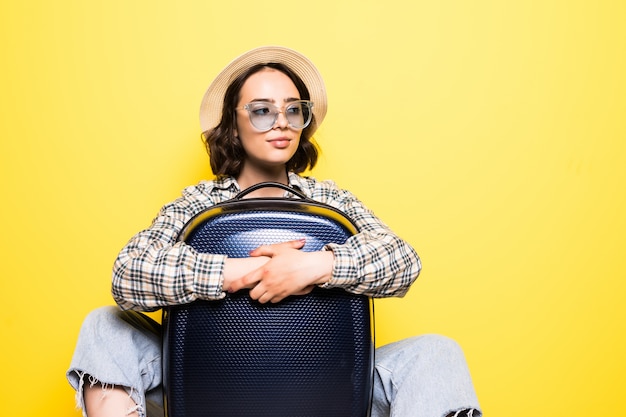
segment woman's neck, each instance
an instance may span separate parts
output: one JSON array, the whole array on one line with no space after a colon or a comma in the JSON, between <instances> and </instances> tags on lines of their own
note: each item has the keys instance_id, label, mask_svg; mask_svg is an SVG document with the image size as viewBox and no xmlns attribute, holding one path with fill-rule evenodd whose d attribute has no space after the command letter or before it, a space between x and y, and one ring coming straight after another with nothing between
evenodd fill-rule
<instances>
[{"instance_id":1,"label":"woman's neck","mask_svg":"<svg viewBox=\"0 0 626 417\"><path fill-rule=\"evenodd\" d=\"M284 166L273 170L259 170L244 166L239 176L236 178L238 183L242 190L244 190L249 187L262 182L276 182L288 185L288 175ZM264 188L252 194L257 197L282 197L284 193L281 189L275 188Z\"/></svg>"}]
</instances>

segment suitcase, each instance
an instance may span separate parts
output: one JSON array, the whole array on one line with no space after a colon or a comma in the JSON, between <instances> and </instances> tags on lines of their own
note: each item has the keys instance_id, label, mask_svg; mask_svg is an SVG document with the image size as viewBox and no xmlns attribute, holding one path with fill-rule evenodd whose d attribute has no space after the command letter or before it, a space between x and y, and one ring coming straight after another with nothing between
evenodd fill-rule
<instances>
[{"instance_id":1,"label":"suitcase","mask_svg":"<svg viewBox=\"0 0 626 417\"><path fill-rule=\"evenodd\" d=\"M317 288L306 296L291 296L277 304L261 304L248 297L248 290L243 290L218 301L200 301L164 310L163 363L165 404L167 417L235 416L300 417L363 417L369 415L372 387L374 344L372 300L366 296L350 294L342 290ZM233 199L206 209L188 222L178 237L200 252L225 254L231 257L245 257L253 249L261 245L306 238L305 251L319 250L327 243L343 243L358 230L341 211L314 201L293 189L278 183L263 183L243 191ZM294 194L297 198L242 198L256 189L269 186L282 188Z\"/></svg>"}]
</instances>

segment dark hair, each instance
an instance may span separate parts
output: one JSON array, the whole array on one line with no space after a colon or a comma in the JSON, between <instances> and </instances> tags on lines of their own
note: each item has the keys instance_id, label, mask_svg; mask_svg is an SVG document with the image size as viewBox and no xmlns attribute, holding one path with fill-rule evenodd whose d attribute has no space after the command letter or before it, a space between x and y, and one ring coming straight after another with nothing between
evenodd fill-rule
<instances>
[{"instance_id":1,"label":"dark hair","mask_svg":"<svg viewBox=\"0 0 626 417\"><path fill-rule=\"evenodd\" d=\"M266 68L272 68L285 74L293 81L302 100L310 100L310 95L308 89L300 77L284 64L276 63L266 63L253 66L233 80L227 89L224 97L221 121L214 129L202 132L202 138L209 155L211 168L214 175L219 176L231 175L235 177L240 174L245 157L245 152L239 138L235 136L236 126L236 108L240 99L240 92L246 80L252 75ZM314 115L311 123L302 131L298 148L293 156L286 164L287 171L298 173L305 171L308 167L312 169L316 164L318 156L318 149L312 138L312 132L317 128Z\"/></svg>"}]
</instances>

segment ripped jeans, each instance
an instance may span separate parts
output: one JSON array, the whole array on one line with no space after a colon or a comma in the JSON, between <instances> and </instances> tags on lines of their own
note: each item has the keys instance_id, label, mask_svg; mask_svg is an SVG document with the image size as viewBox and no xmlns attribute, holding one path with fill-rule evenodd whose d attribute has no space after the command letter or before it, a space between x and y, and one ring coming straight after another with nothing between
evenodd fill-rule
<instances>
[{"instance_id":1,"label":"ripped jeans","mask_svg":"<svg viewBox=\"0 0 626 417\"><path fill-rule=\"evenodd\" d=\"M83 323L67 377L70 384L76 391L77 406L83 409L83 416L87 417L83 401L84 384L101 384L104 396L109 388L116 386L124 387L135 404L127 413L137 411L140 417L160 417L164 415L163 405L161 355L161 326L153 320L139 312L125 311L113 306L97 309L90 313ZM457 343L450 339L436 335L426 335L406 339L380 347L375 351L375 370L371 417L481 417L481 413L463 353Z\"/></svg>"}]
</instances>

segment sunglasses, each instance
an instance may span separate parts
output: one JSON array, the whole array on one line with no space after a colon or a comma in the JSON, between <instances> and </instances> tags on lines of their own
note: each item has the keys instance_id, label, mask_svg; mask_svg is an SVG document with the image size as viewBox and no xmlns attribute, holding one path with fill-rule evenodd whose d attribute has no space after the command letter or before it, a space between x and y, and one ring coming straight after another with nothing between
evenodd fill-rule
<instances>
[{"instance_id":1,"label":"sunglasses","mask_svg":"<svg viewBox=\"0 0 626 417\"><path fill-rule=\"evenodd\" d=\"M282 109L271 102L263 101L256 101L246 104L241 108L248 111L250 121L254 128L262 132L271 130L277 122L279 114L283 113L290 128L299 130L303 129L309 125L312 119L312 114L313 102L306 100L298 100L287 103Z\"/></svg>"}]
</instances>

